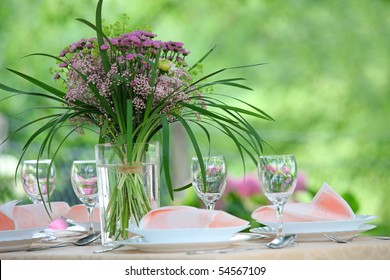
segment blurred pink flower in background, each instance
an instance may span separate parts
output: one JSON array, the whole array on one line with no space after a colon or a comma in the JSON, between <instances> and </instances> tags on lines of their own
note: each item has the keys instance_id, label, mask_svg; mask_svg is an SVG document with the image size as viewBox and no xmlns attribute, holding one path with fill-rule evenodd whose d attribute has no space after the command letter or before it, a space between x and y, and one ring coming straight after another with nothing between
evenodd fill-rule
<instances>
[{"instance_id":1,"label":"blurred pink flower in background","mask_svg":"<svg viewBox=\"0 0 390 280\"><path fill-rule=\"evenodd\" d=\"M297 176L297 184L295 190L296 191L306 191L308 186L307 179L307 177L305 173L300 171L298 171Z\"/></svg>"},{"instance_id":2,"label":"blurred pink flower in background","mask_svg":"<svg viewBox=\"0 0 390 280\"><path fill-rule=\"evenodd\" d=\"M261 193L261 190L259 180L257 176L252 174L249 174L244 177L236 178L228 177L227 182L225 193L228 193L234 191L242 197L249 197L253 195ZM297 175L297 183L295 191L305 191L307 188L307 178L304 172L299 171Z\"/></svg>"},{"instance_id":3,"label":"blurred pink flower in background","mask_svg":"<svg viewBox=\"0 0 390 280\"><path fill-rule=\"evenodd\" d=\"M237 192L240 196L245 197L251 196L260 192L261 191L259 183L257 176L251 175L246 175L248 176L238 178L236 179L228 176L226 188L225 192L228 193L232 191L233 191Z\"/></svg>"}]
</instances>

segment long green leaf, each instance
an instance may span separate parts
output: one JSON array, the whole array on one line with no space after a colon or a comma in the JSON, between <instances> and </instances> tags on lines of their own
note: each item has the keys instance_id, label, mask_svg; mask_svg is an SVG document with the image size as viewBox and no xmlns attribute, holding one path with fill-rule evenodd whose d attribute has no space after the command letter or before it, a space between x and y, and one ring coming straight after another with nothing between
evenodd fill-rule
<instances>
[{"instance_id":1,"label":"long green leaf","mask_svg":"<svg viewBox=\"0 0 390 280\"><path fill-rule=\"evenodd\" d=\"M170 140L169 125L168 120L166 116L161 114L160 116L161 120L162 128L162 140L163 138L162 144L163 144L162 148L163 166L165 177L165 178L170 196L172 200L174 199L173 192L172 180L171 179L169 161L170 163L170 148L169 150Z\"/></svg>"},{"instance_id":2,"label":"long green leaf","mask_svg":"<svg viewBox=\"0 0 390 280\"><path fill-rule=\"evenodd\" d=\"M99 0L96 10L96 24L97 38L99 46L100 58L101 56L103 66L106 73L110 72L110 65L106 50L102 50L101 47L104 44L102 28L102 6L103 0Z\"/></svg>"},{"instance_id":3,"label":"long green leaf","mask_svg":"<svg viewBox=\"0 0 390 280\"><path fill-rule=\"evenodd\" d=\"M207 52L202 58L197 61L194 65L189 68L188 72L191 72L191 70L198 66L201 63L213 52L216 47L216 44L212 49Z\"/></svg>"},{"instance_id":4,"label":"long green leaf","mask_svg":"<svg viewBox=\"0 0 390 280\"><path fill-rule=\"evenodd\" d=\"M228 98L230 98L236 101L246 105L247 106L248 106L256 111L267 118L268 120L273 121L275 120L269 115L262 110L257 107L242 100L234 97L222 94L217 94L213 93L213 96L222 96ZM206 95L202 96L202 100L208 99L212 99L212 100L220 102L218 99L210 97L211 96L204 96Z\"/></svg>"},{"instance_id":5,"label":"long green leaf","mask_svg":"<svg viewBox=\"0 0 390 280\"><path fill-rule=\"evenodd\" d=\"M227 70L238 69L250 67L253 67L263 65L267 63L257 63L259 64L243 65L244 66L229 67L223 68L209 74L201 78L195 82L190 85L193 86L208 78L225 71Z\"/></svg>"},{"instance_id":6,"label":"long green leaf","mask_svg":"<svg viewBox=\"0 0 390 280\"><path fill-rule=\"evenodd\" d=\"M127 112L126 116L127 122L127 127L126 131L127 139L127 159L129 164L132 165L132 161L133 143L133 107L132 100L130 99L128 99L126 103L127 106L126 107Z\"/></svg>"},{"instance_id":7,"label":"long green leaf","mask_svg":"<svg viewBox=\"0 0 390 280\"><path fill-rule=\"evenodd\" d=\"M239 107L231 106L223 104L208 103L207 106L213 107L220 108L224 110L228 110L241 113L259 118L267 120L269 120L267 117L257 113L244 109L243 109Z\"/></svg>"},{"instance_id":8,"label":"long green leaf","mask_svg":"<svg viewBox=\"0 0 390 280\"><path fill-rule=\"evenodd\" d=\"M34 120L30 122L19 127L10 134L9 135L6 139L1 142L0 141L0 145L7 141L11 136L15 135L20 131L29 126L44 119L51 118L55 116L59 116L62 114L54 114L56 115L51 115L42 117Z\"/></svg>"},{"instance_id":9,"label":"long green leaf","mask_svg":"<svg viewBox=\"0 0 390 280\"><path fill-rule=\"evenodd\" d=\"M182 191L186 189L187 189L192 186L192 183L191 182L186 185L179 188L176 188L172 190L175 192L177 192Z\"/></svg>"},{"instance_id":10,"label":"long green leaf","mask_svg":"<svg viewBox=\"0 0 390 280\"><path fill-rule=\"evenodd\" d=\"M17 93L17 94L9 96L6 97L0 100L0 102L1 102L6 99L13 97L18 96L21 94L34 96L47 98L50 99L57 101L61 103L66 104L66 102L64 99L58 98L58 97L42 93L29 92L23 91L9 87L1 83L0 84L0 89L2 89L6 91L11 92Z\"/></svg>"},{"instance_id":11,"label":"long green leaf","mask_svg":"<svg viewBox=\"0 0 390 280\"><path fill-rule=\"evenodd\" d=\"M178 102L179 105L185 107L186 107L194 111L199 113L204 116L207 116L224 121L228 123L232 123L232 120L227 118L224 116L216 114L216 113L206 109L199 107L201 106L196 106L196 105L183 102Z\"/></svg>"},{"instance_id":12,"label":"long green leaf","mask_svg":"<svg viewBox=\"0 0 390 280\"><path fill-rule=\"evenodd\" d=\"M191 128L186 121L186 120L177 114L172 114L182 125L185 129L192 143L192 145L198 158L201 172L202 180L204 184L205 188L206 186L206 175L205 166L200 148L195 136Z\"/></svg>"},{"instance_id":13,"label":"long green leaf","mask_svg":"<svg viewBox=\"0 0 390 280\"><path fill-rule=\"evenodd\" d=\"M51 93L55 94L56 96L60 98L64 98L65 94L65 93L51 86L36 79L32 77L22 73L15 70L9 69L11 68L5 68L9 71L12 72L17 75L40 87Z\"/></svg>"}]
</instances>

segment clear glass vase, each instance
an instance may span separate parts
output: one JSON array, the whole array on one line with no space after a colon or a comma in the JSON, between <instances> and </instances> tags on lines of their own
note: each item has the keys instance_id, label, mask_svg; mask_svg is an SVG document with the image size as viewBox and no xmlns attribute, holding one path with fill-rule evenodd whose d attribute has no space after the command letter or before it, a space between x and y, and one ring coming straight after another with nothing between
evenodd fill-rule
<instances>
[{"instance_id":1,"label":"clear glass vase","mask_svg":"<svg viewBox=\"0 0 390 280\"><path fill-rule=\"evenodd\" d=\"M129 237L127 229L137 226L140 219L152 209L159 207L159 185L160 181L159 146L159 142L152 142L148 143L137 143L133 145L130 155L126 145L100 144L96 145L95 152L98 182L102 245L107 246L114 245Z\"/></svg>"}]
</instances>

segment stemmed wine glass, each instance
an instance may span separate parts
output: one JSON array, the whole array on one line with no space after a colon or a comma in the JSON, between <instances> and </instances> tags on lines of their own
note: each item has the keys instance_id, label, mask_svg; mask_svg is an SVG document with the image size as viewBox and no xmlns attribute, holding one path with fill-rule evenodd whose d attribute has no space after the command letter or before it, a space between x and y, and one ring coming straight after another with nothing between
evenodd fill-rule
<instances>
[{"instance_id":1,"label":"stemmed wine glass","mask_svg":"<svg viewBox=\"0 0 390 280\"><path fill-rule=\"evenodd\" d=\"M42 203L42 202L46 203L48 201L48 197L52 194L55 188L55 176L56 172L54 162L50 166L51 161L49 158L44 160L24 160L22 167L22 174L21 172L22 183L24 191L30 200L35 204Z\"/></svg>"},{"instance_id":2,"label":"stemmed wine glass","mask_svg":"<svg viewBox=\"0 0 390 280\"><path fill-rule=\"evenodd\" d=\"M26 160L23 162L21 174L22 184L24 191L30 200L35 204L43 203L47 203L49 198L53 192L55 188L55 181L56 171L55 166L51 159L43 159L41 160ZM51 241L57 239L51 231L46 231L45 236L41 241Z\"/></svg>"},{"instance_id":3,"label":"stemmed wine glass","mask_svg":"<svg viewBox=\"0 0 390 280\"><path fill-rule=\"evenodd\" d=\"M226 187L227 173L225 161L222 155L214 156L203 157L204 164L206 176L206 185L204 184L204 180L202 177L201 169L201 165L197 157L192 157L192 184L196 193L200 199L204 202L208 210L213 210L216 203L222 195Z\"/></svg>"},{"instance_id":4,"label":"stemmed wine glass","mask_svg":"<svg viewBox=\"0 0 390 280\"><path fill-rule=\"evenodd\" d=\"M285 236L283 229L283 209L285 204L294 191L297 180L297 166L295 158L293 155L271 155L269 156L260 156L260 161L258 166L258 170L261 188L266 196L273 204L276 208L278 225L277 234L274 240L269 243L270 248L278 248L277 244L280 244L283 240Z\"/></svg>"},{"instance_id":5,"label":"stemmed wine glass","mask_svg":"<svg viewBox=\"0 0 390 280\"><path fill-rule=\"evenodd\" d=\"M71 173L71 181L73 189L76 195L80 200L86 206L88 213L88 219L89 225L88 232L89 234L94 233L93 218L93 211L98 199L97 175L96 168L96 160L76 160L72 162Z\"/></svg>"}]
</instances>

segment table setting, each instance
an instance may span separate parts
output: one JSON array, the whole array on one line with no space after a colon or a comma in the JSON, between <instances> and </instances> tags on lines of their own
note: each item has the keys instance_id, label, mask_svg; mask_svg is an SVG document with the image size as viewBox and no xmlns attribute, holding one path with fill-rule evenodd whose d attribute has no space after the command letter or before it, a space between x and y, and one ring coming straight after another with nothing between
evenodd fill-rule
<instances>
[{"instance_id":1,"label":"table setting","mask_svg":"<svg viewBox=\"0 0 390 280\"><path fill-rule=\"evenodd\" d=\"M214 88L228 86L235 90L253 90L244 84L245 78L230 74L236 70L260 67L263 63L224 67L211 71L203 68L203 63L215 49L214 47L190 64L189 53L182 42L159 40L149 27L130 27L126 16L125 23L117 22L107 26L102 17L102 0L98 0L94 24L84 19L77 20L97 33L95 37L80 40L65 46L58 55L39 53L31 55L54 59L50 80L61 83L58 88L16 70L7 68L13 74L39 88L43 93L24 91L10 87L0 82L0 90L51 100L59 104L40 108L43 115L21 126L16 132L32 125L41 125L28 139L20 154L20 160L15 172L21 171L23 190L33 204L17 205L18 201L9 201L0 206L0 258L99 259L111 258L134 259L251 258L311 258L354 257L353 252L359 247L363 253L357 257L390 258L390 242L367 237L346 240L375 228L371 222L377 217L367 214L356 215L346 201L331 187L324 182L310 203L289 202L297 185L298 167L297 160L293 154L267 154L268 143L260 136L258 125L252 125L248 120L275 121L266 112L234 95L215 93ZM241 163L245 171L248 160L257 170L261 191L272 205L258 205L252 211L251 220L239 218L238 214L216 209L216 204L225 193L229 165L224 154L216 153L212 145L215 130L233 143L238 156L234 159ZM83 135L87 130L96 133L98 140L93 146L95 158L84 159L76 158L71 162L71 187L82 204L70 206L66 201L52 201L52 195L56 188L56 158L63 143L75 132ZM181 165L190 164L191 181L176 187L171 165L172 147L177 139L172 137L172 124L179 125L188 141L191 159L184 163L184 157L178 157ZM160 188L163 184L172 203L177 192L193 191L204 204L205 209L183 205L160 206ZM35 158L23 159L30 150L35 150ZM38 150L34 142L41 138ZM253 220L262 226L252 227ZM65 134L58 132L68 128Z\"/></svg>"},{"instance_id":2,"label":"table setting","mask_svg":"<svg viewBox=\"0 0 390 280\"><path fill-rule=\"evenodd\" d=\"M264 156L266 160L262 165L263 156L259 158L259 180L263 185L262 189L276 204L260 206L252 211L252 218L263 226L251 227L250 221L244 220L222 210L215 210L214 205L222 195L226 186L227 170L223 156L212 156L205 158L206 187L201 177L199 165L196 158L192 159L191 171L194 191L205 204L205 209L185 205L156 207L143 216L138 224L132 222L126 230L128 238L106 245L101 239L100 208L95 194L88 193L96 197L92 200L93 211L88 211L89 200L81 204L70 206L65 202L50 202L51 218L47 214L42 202L25 205L17 205L18 201L12 201L0 206L0 258L12 253L25 252L24 257L34 256L41 251L53 251L53 258L61 256L61 250L72 250L75 255L79 254L80 247L89 248L87 256L94 259L98 254L108 258L121 256L142 258L150 254L156 258L166 258L168 254L184 254L186 258L220 257L225 256L237 257L241 256L252 257L253 253L264 254L266 250L279 251L298 250L308 245L331 244L351 243L356 244L361 240L373 242L385 242L390 238L384 237L365 236L361 234L377 227L371 223L377 217L372 215L356 215L346 201L329 184L323 183L310 203L287 202L294 190L297 169L295 159L292 155ZM92 176L96 176L95 161L87 161L90 166ZM79 192L80 184L73 183L75 193ZM71 174L73 179L75 172L73 162ZM277 211L278 203L284 206ZM53 239L45 237L49 234ZM87 188L92 184L86 183Z\"/></svg>"}]
</instances>

